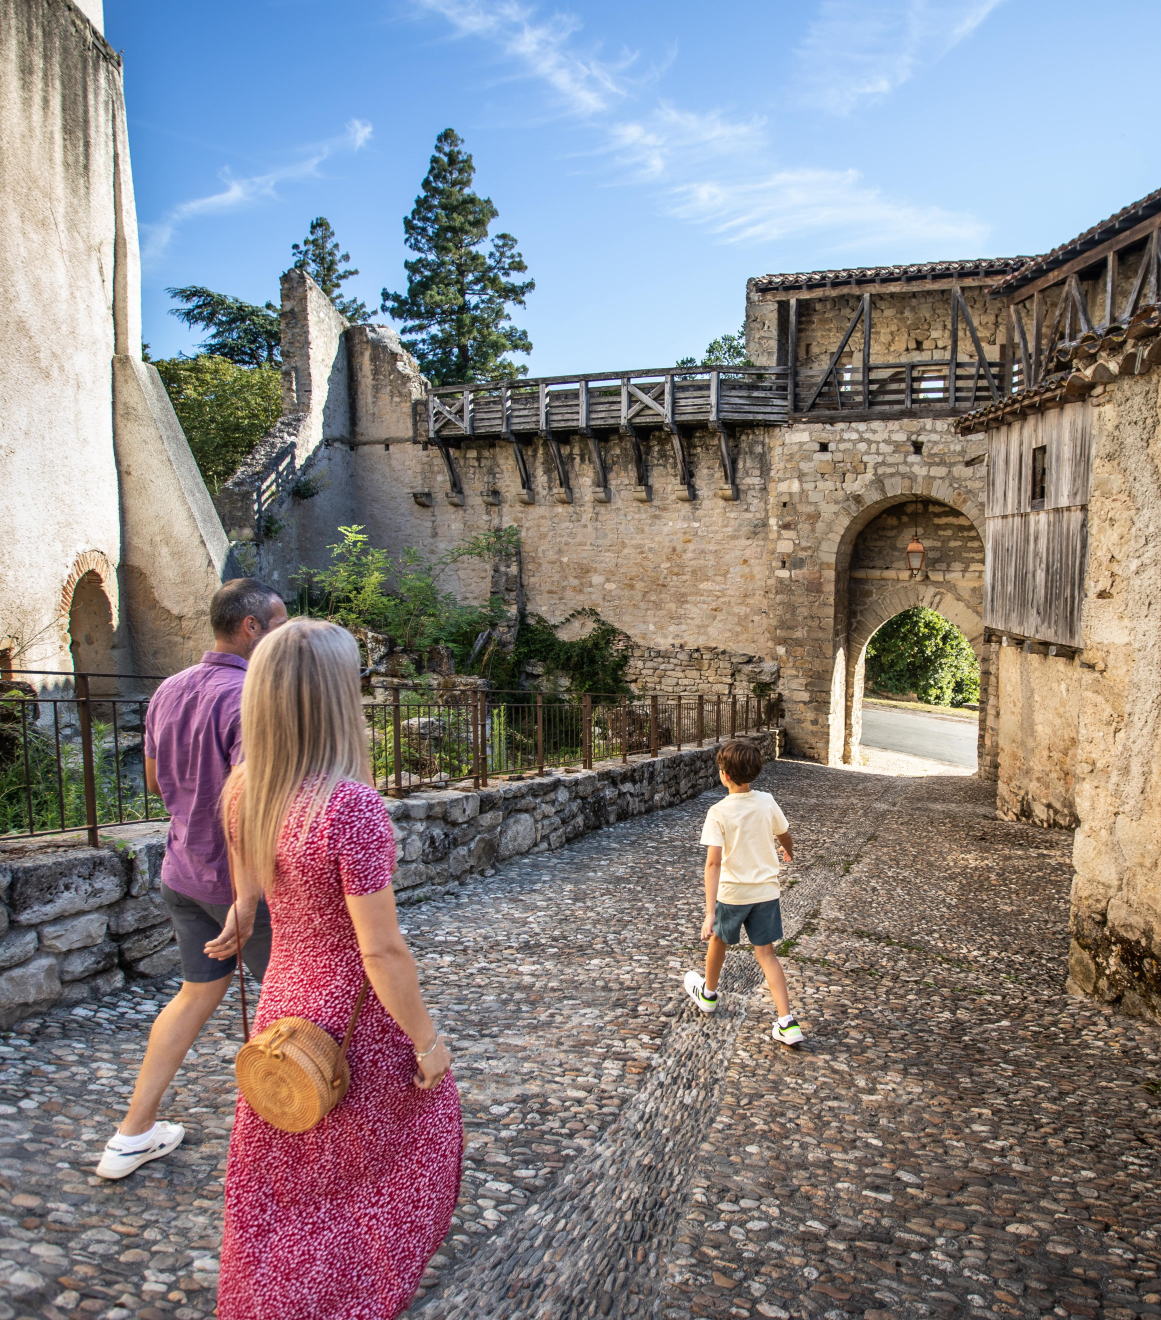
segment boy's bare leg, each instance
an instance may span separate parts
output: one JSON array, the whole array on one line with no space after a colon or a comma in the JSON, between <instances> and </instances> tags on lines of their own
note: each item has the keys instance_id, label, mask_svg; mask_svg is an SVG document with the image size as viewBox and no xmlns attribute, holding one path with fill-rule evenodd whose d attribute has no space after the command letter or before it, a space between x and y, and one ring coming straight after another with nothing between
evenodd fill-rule
<instances>
[{"instance_id":1,"label":"boy's bare leg","mask_svg":"<svg viewBox=\"0 0 1161 1320\"><path fill-rule=\"evenodd\" d=\"M717 935L711 935L709 939L706 958L705 989L708 993L716 992L718 982L725 958L728 946Z\"/></svg>"},{"instance_id":2,"label":"boy's bare leg","mask_svg":"<svg viewBox=\"0 0 1161 1320\"><path fill-rule=\"evenodd\" d=\"M779 960L771 943L761 946L755 946L753 952L763 971L777 1010L779 1017L786 1017L790 1012L790 1006L787 983Z\"/></svg>"}]
</instances>

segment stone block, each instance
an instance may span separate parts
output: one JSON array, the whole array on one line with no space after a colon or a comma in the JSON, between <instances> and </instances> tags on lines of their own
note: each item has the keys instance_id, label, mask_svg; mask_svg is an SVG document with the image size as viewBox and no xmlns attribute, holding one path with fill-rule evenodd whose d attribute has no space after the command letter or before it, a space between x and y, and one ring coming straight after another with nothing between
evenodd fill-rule
<instances>
[{"instance_id":1,"label":"stone block","mask_svg":"<svg viewBox=\"0 0 1161 1320\"><path fill-rule=\"evenodd\" d=\"M153 837L117 842L112 846L125 860L128 873L128 892L133 897L138 897L158 888L161 882L161 868L165 853L166 839L164 833Z\"/></svg>"},{"instance_id":2,"label":"stone block","mask_svg":"<svg viewBox=\"0 0 1161 1320\"><path fill-rule=\"evenodd\" d=\"M62 953L99 944L106 935L107 918L104 912L90 912L53 922L41 927L39 931L39 945L44 951Z\"/></svg>"},{"instance_id":3,"label":"stone block","mask_svg":"<svg viewBox=\"0 0 1161 1320\"><path fill-rule=\"evenodd\" d=\"M470 866L473 871L480 871L491 867L497 858L499 845L497 836L493 834L482 834L477 836L470 847Z\"/></svg>"},{"instance_id":4,"label":"stone block","mask_svg":"<svg viewBox=\"0 0 1161 1320\"><path fill-rule=\"evenodd\" d=\"M423 850L423 838L421 834L412 834L400 841L397 850L398 860L402 862L414 862L419 860Z\"/></svg>"},{"instance_id":5,"label":"stone block","mask_svg":"<svg viewBox=\"0 0 1161 1320\"><path fill-rule=\"evenodd\" d=\"M471 867L471 849L465 845L452 849L447 862L449 877L458 878L468 872Z\"/></svg>"},{"instance_id":6,"label":"stone block","mask_svg":"<svg viewBox=\"0 0 1161 1320\"><path fill-rule=\"evenodd\" d=\"M121 960L126 963L134 963L164 947L173 937L173 929L171 923L167 920L150 928L135 930L119 941Z\"/></svg>"},{"instance_id":7,"label":"stone block","mask_svg":"<svg viewBox=\"0 0 1161 1320\"><path fill-rule=\"evenodd\" d=\"M105 997L122 989L125 983L125 975L121 968L115 967L86 978L70 982L63 986L59 1003L64 1004L72 1004Z\"/></svg>"},{"instance_id":8,"label":"stone block","mask_svg":"<svg viewBox=\"0 0 1161 1320\"><path fill-rule=\"evenodd\" d=\"M34 957L27 962L0 975L0 1011L57 999L61 990L61 985L56 957L46 954Z\"/></svg>"},{"instance_id":9,"label":"stone block","mask_svg":"<svg viewBox=\"0 0 1161 1320\"><path fill-rule=\"evenodd\" d=\"M475 793L456 794L450 798L445 808L444 819L450 824L459 824L478 816L480 812L480 802L479 795Z\"/></svg>"},{"instance_id":10,"label":"stone block","mask_svg":"<svg viewBox=\"0 0 1161 1320\"><path fill-rule=\"evenodd\" d=\"M498 809L494 809L481 814L477 819L477 824L481 830L490 830L498 828L501 824L503 820L503 811Z\"/></svg>"},{"instance_id":11,"label":"stone block","mask_svg":"<svg viewBox=\"0 0 1161 1320\"><path fill-rule=\"evenodd\" d=\"M96 945L89 947L75 949L67 953L59 960L59 979L63 982L75 981L109 969L116 964L118 951L117 945L111 940L106 938Z\"/></svg>"},{"instance_id":12,"label":"stone block","mask_svg":"<svg viewBox=\"0 0 1161 1320\"><path fill-rule=\"evenodd\" d=\"M537 841L537 833L536 826L530 815L521 811L511 815L500 828L498 856L500 860L506 860L516 855L530 851Z\"/></svg>"},{"instance_id":13,"label":"stone block","mask_svg":"<svg viewBox=\"0 0 1161 1320\"><path fill-rule=\"evenodd\" d=\"M19 929L10 931L0 942L0 969L11 967L23 962L37 951L38 937L35 930Z\"/></svg>"},{"instance_id":14,"label":"stone block","mask_svg":"<svg viewBox=\"0 0 1161 1320\"><path fill-rule=\"evenodd\" d=\"M117 854L105 849L82 848L49 854L12 863L12 879L9 902L14 925L38 925L58 918L95 910L120 900L125 895L128 885L125 864Z\"/></svg>"},{"instance_id":15,"label":"stone block","mask_svg":"<svg viewBox=\"0 0 1161 1320\"><path fill-rule=\"evenodd\" d=\"M133 977L145 979L167 977L181 972L180 954L175 941L130 966L130 973Z\"/></svg>"},{"instance_id":16,"label":"stone block","mask_svg":"<svg viewBox=\"0 0 1161 1320\"><path fill-rule=\"evenodd\" d=\"M441 872L434 867L420 863L415 863L397 866L392 882L395 890L400 893L426 884L439 883L442 878Z\"/></svg>"},{"instance_id":17,"label":"stone block","mask_svg":"<svg viewBox=\"0 0 1161 1320\"><path fill-rule=\"evenodd\" d=\"M423 837L421 857L422 862L429 865L444 860L448 856L451 846L450 834L445 830L437 828L433 828Z\"/></svg>"},{"instance_id":18,"label":"stone block","mask_svg":"<svg viewBox=\"0 0 1161 1320\"><path fill-rule=\"evenodd\" d=\"M109 934L116 936L123 935L135 930L152 926L169 919L168 910L160 900L150 896L126 898L107 910Z\"/></svg>"}]
</instances>

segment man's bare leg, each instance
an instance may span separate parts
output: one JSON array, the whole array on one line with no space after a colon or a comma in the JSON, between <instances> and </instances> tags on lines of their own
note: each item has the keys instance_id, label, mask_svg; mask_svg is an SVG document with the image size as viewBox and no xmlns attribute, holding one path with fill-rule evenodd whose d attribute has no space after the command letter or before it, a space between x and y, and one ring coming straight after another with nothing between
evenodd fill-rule
<instances>
[{"instance_id":1,"label":"man's bare leg","mask_svg":"<svg viewBox=\"0 0 1161 1320\"><path fill-rule=\"evenodd\" d=\"M118 1130L122 1136L133 1136L148 1132L156 1121L158 1108L165 1093L201 1030L217 1008L231 983L232 975L210 982L184 982L181 989L159 1014L152 1027L146 1054L140 1069L128 1111Z\"/></svg>"}]
</instances>

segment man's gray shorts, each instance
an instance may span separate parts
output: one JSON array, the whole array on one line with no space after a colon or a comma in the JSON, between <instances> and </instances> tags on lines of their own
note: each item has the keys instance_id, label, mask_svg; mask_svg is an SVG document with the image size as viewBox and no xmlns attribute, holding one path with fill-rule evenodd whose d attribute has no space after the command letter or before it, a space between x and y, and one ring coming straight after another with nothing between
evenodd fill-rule
<instances>
[{"instance_id":1,"label":"man's gray shorts","mask_svg":"<svg viewBox=\"0 0 1161 1320\"><path fill-rule=\"evenodd\" d=\"M204 945L222 933L230 905L204 902L174 890L162 883L160 893L173 924L181 958L183 978L185 982L208 983L232 974L236 968L236 957L217 961L204 953ZM271 930L269 913L265 900L259 901L253 932L242 950L243 962L257 981L264 979L271 948Z\"/></svg>"}]
</instances>

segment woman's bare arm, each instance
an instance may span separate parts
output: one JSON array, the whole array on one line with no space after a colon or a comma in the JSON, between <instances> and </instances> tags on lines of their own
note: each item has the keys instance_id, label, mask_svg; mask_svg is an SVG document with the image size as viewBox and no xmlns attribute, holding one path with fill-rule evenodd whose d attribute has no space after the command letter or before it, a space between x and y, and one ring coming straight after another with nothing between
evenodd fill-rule
<instances>
[{"instance_id":1,"label":"woman's bare arm","mask_svg":"<svg viewBox=\"0 0 1161 1320\"><path fill-rule=\"evenodd\" d=\"M450 1067L452 1056L440 1038L423 1001L414 961L398 926L393 889L388 886L374 894L345 897L358 941L366 973L380 1002L412 1040L417 1056L436 1046L421 1060L417 1059L416 1085L422 1089L430 1089L438 1085Z\"/></svg>"}]
</instances>

